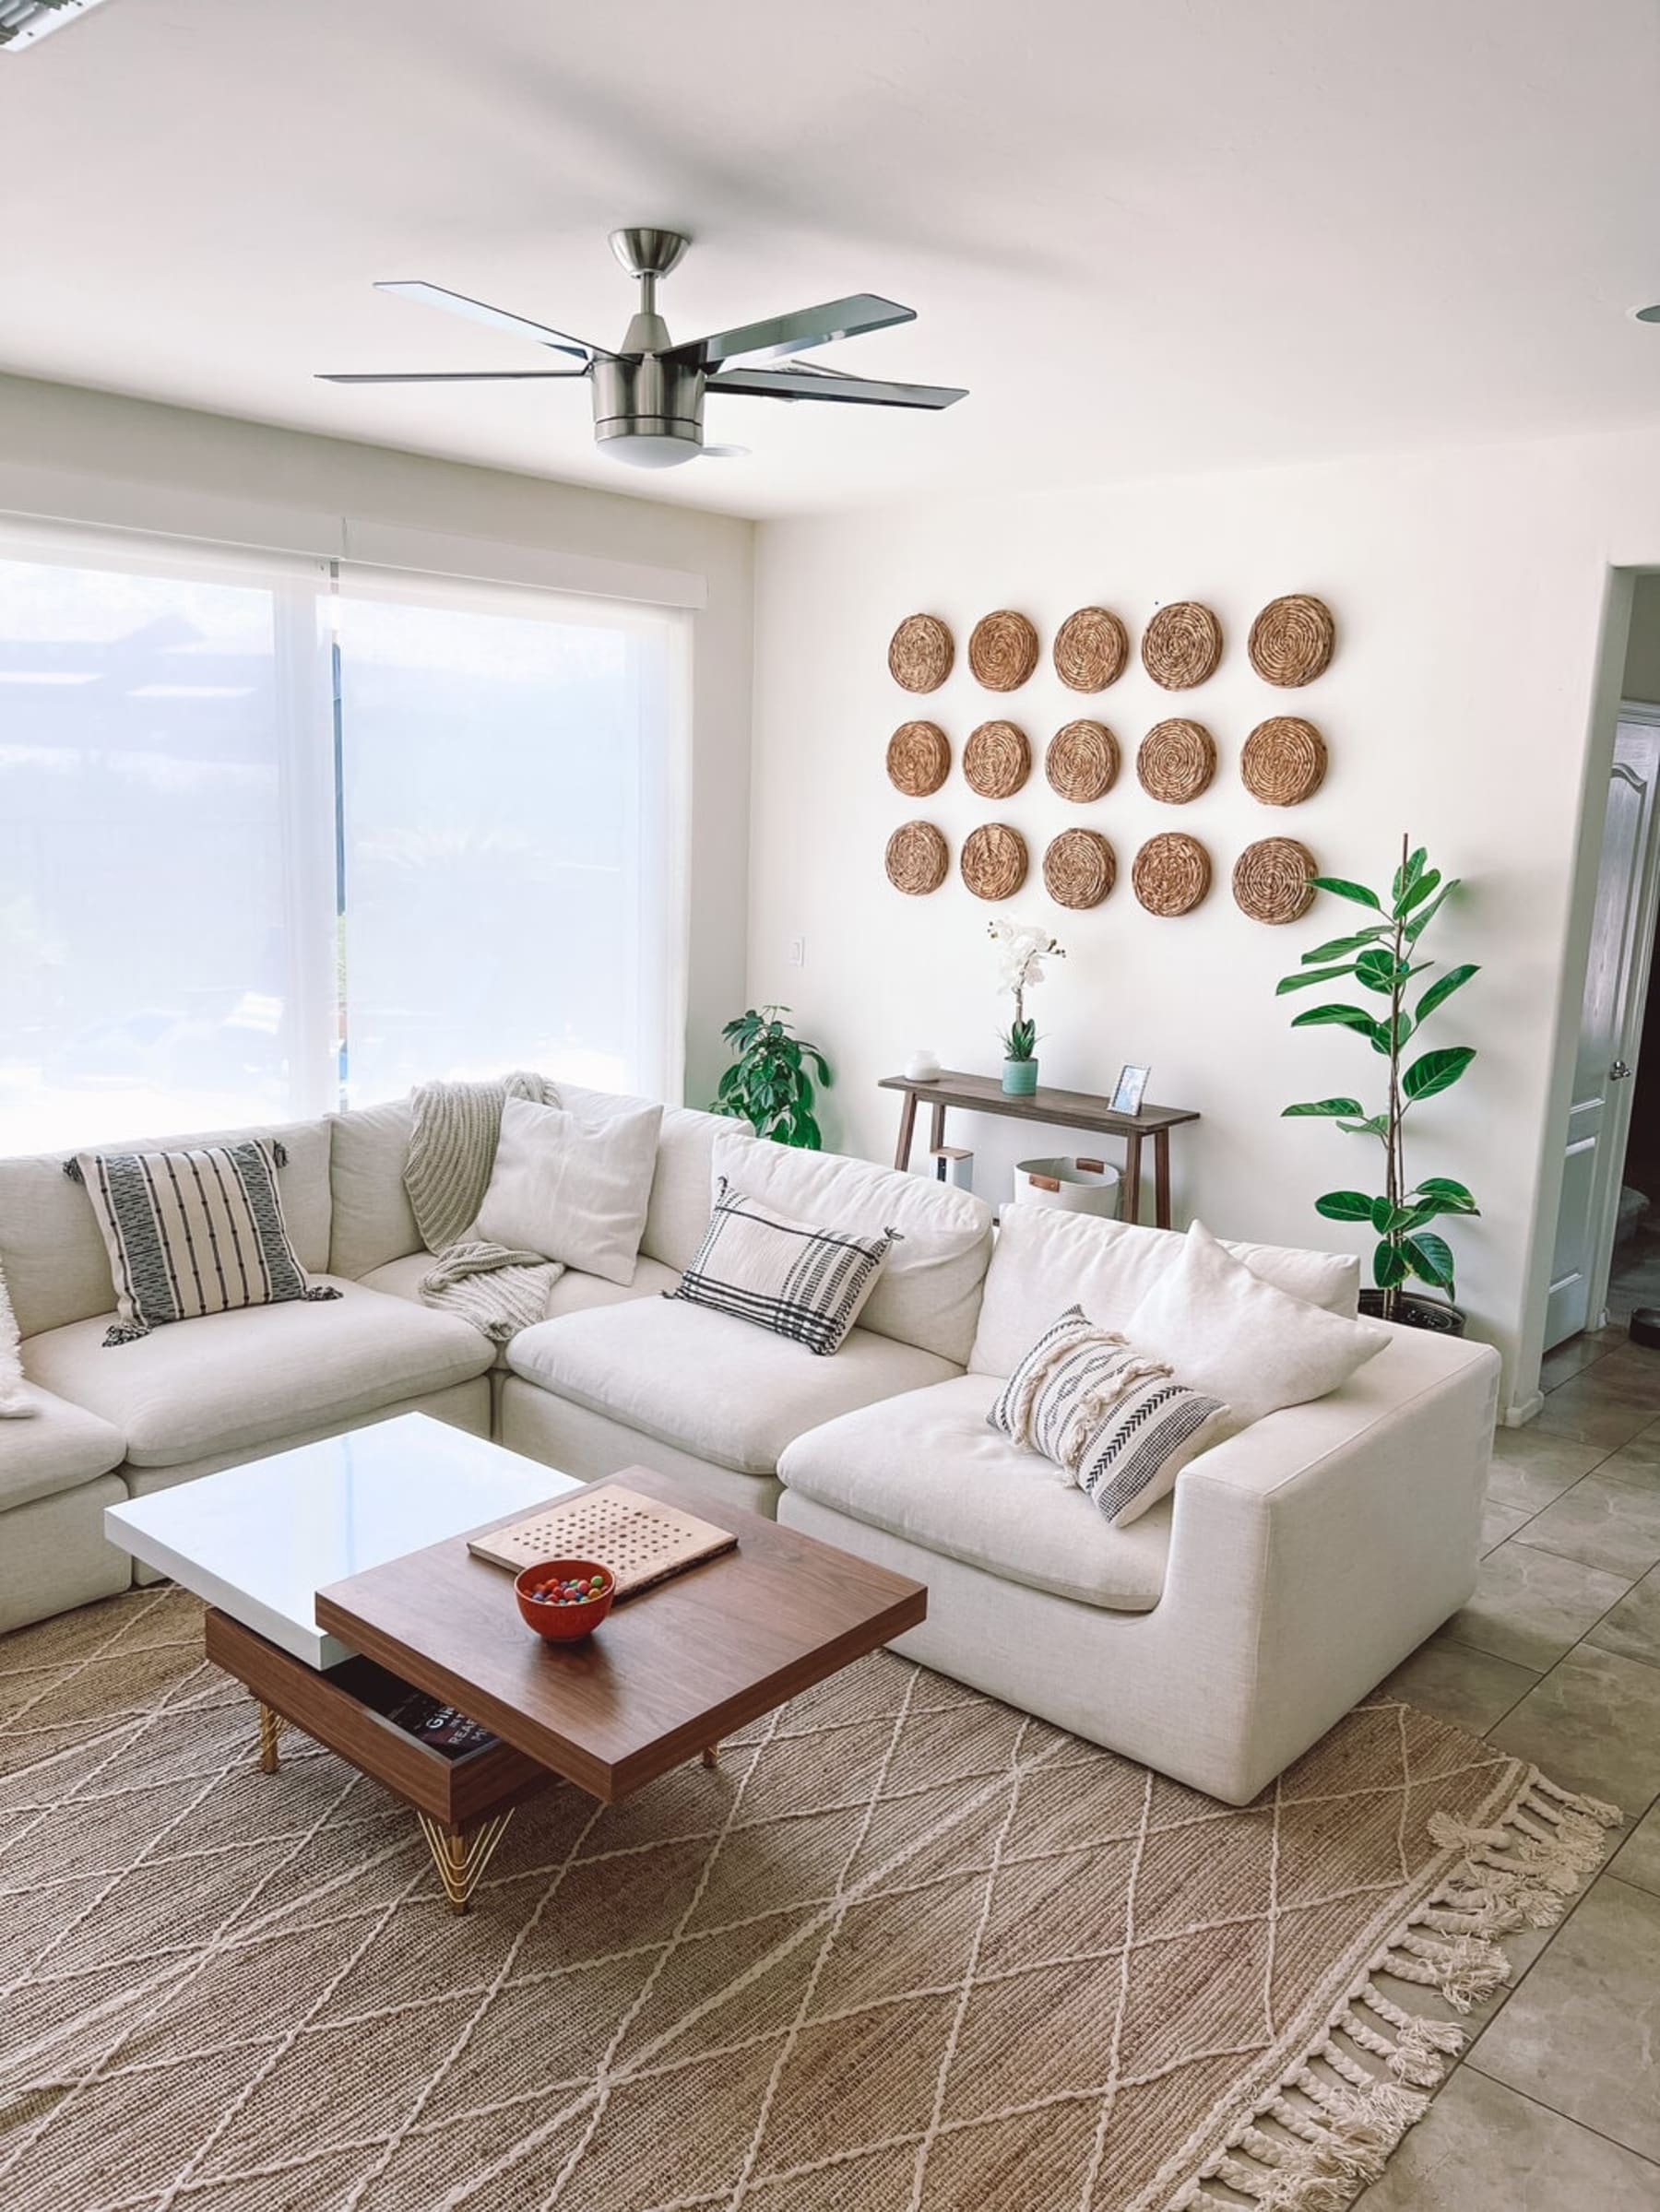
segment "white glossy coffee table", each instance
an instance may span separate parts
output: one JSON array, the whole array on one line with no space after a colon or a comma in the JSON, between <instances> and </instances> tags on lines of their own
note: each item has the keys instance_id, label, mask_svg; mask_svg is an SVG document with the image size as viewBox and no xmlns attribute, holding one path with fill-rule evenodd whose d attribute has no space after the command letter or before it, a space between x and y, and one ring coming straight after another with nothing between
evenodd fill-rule
<instances>
[{"instance_id":1,"label":"white glossy coffee table","mask_svg":"<svg viewBox=\"0 0 1660 2212\"><path fill-rule=\"evenodd\" d=\"M347 1646L315 1626L314 1604L318 1590L368 1568L531 1508L582 1485L571 1478L423 1414L411 1414L257 1460L105 1509L107 1539L312 1668L327 1669L351 1655Z\"/></svg>"}]
</instances>

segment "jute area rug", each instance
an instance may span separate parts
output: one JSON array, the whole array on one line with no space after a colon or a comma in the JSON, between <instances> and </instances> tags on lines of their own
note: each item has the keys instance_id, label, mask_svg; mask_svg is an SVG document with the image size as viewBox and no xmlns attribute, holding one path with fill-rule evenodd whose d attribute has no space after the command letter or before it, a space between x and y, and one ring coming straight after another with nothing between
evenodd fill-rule
<instances>
[{"instance_id":1,"label":"jute area rug","mask_svg":"<svg viewBox=\"0 0 1660 2212\"><path fill-rule=\"evenodd\" d=\"M1459 2044L1458 2028L1411 2009L1429 1987L1465 2008L1499 1984L1503 1931L1553 1920L1597 1857L1609 1810L1571 1799L1480 1741L1389 1699L1358 1709L1251 1808L1236 1812L885 1653L868 1660L729 1745L716 1772L692 1765L611 1810L560 1786L523 1806L467 1920L450 1917L408 1810L290 1730L277 1775L256 1772L252 1701L201 1660L196 1602L171 1591L136 1592L0 1640L0 2201L9 2212L1156 2212L1238 2204L1331 2212L1376 2174Z\"/></svg>"}]
</instances>

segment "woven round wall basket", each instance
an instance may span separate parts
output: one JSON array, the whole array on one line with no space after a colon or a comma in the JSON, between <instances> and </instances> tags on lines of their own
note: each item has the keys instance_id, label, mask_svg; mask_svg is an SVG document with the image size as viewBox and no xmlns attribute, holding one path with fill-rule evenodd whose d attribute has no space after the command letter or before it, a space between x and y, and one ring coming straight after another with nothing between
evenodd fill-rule
<instances>
[{"instance_id":1,"label":"woven round wall basket","mask_svg":"<svg viewBox=\"0 0 1660 2212\"><path fill-rule=\"evenodd\" d=\"M1141 650L1144 667L1156 682L1166 690L1185 690L1202 684L1215 672L1223 650L1222 630L1215 612L1200 602L1182 601L1163 606L1151 619L1143 636Z\"/></svg>"},{"instance_id":2,"label":"woven round wall basket","mask_svg":"<svg viewBox=\"0 0 1660 2212\"><path fill-rule=\"evenodd\" d=\"M893 734L886 750L886 769L890 781L903 794L915 798L926 797L938 790L946 780L951 767L951 748L944 732L933 722L918 720L902 724Z\"/></svg>"},{"instance_id":3,"label":"woven round wall basket","mask_svg":"<svg viewBox=\"0 0 1660 2212\"><path fill-rule=\"evenodd\" d=\"M896 890L910 895L922 895L939 889L949 869L949 851L943 835L934 824L919 819L904 823L890 835L885 851L885 869L888 879Z\"/></svg>"},{"instance_id":4,"label":"woven round wall basket","mask_svg":"<svg viewBox=\"0 0 1660 2212\"><path fill-rule=\"evenodd\" d=\"M1268 924L1285 924L1301 917L1317 895L1308 879L1318 870L1314 857L1304 845L1289 837L1271 837L1253 844L1241 855L1233 870L1232 886L1236 904L1251 917Z\"/></svg>"},{"instance_id":5,"label":"woven round wall basket","mask_svg":"<svg viewBox=\"0 0 1660 2212\"><path fill-rule=\"evenodd\" d=\"M1033 624L1023 615L1004 609L987 615L975 625L968 646L968 660L972 674L982 687L998 692L1014 691L1025 683L1034 672L1038 656L1038 638Z\"/></svg>"},{"instance_id":6,"label":"woven round wall basket","mask_svg":"<svg viewBox=\"0 0 1660 2212\"><path fill-rule=\"evenodd\" d=\"M1119 617L1108 609L1097 606L1079 609L1065 619L1056 635L1052 654L1055 669L1064 686L1080 692L1098 692L1117 680L1126 665L1129 649L1127 632Z\"/></svg>"},{"instance_id":7,"label":"woven round wall basket","mask_svg":"<svg viewBox=\"0 0 1660 2212\"><path fill-rule=\"evenodd\" d=\"M914 614L904 619L892 636L888 651L888 665L895 680L907 691L919 693L936 691L947 679L954 661L954 643L949 628L938 618L926 614Z\"/></svg>"},{"instance_id":8,"label":"woven round wall basket","mask_svg":"<svg viewBox=\"0 0 1660 2212\"><path fill-rule=\"evenodd\" d=\"M1051 897L1063 907L1085 910L1101 903L1112 890L1116 878L1116 858L1109 840L1092 829L1073 828L1062 832L1050 841L1043 859L1044 882Z\"/></svg>"},{"instance_id":9,"label":"woven round wall basket","mask_svg":"<svg viewBox=\"0 0 1660 2212\"><path fill-rule=\"evenodd\" d=\"M1334 621L1329 608L1320 598L1308 595L1289 595L1271 601L1254 619L1248 641L1249 657L1256 672L1269 683L1286 688L1300 687L1317 679L1329 665L1334 644Z\"/></svg>"},{"instance_id":10,"label":"woven round wall basket","mask_svg":"<svg viewBox=\"0 0 1660 2212\"><path fill-rule=\"evenodd\" d=\"M972 731L964 749L964 774L970 787L978 795L991 799L1011 797L1026 784L1031 769L1031 755L1027 739L1018 727L1005 719L982 723Z\"/></svg>"},{"instance_id":11,"label":"woven round wall basket","mask_svg":"<svg viewBox=\"0 0 1660 2212\"><path fill-rule=\"evenodd\" d=\"M1111 730L1093 720L1077 720L1063 726L1049 741L1045 756L1045 773L1050 787L1062 798L1079 804L1091 802L1104 796L1116 780L1120 763L1119 747Z\"/></svg>"},{"instance_id":12,"label":"woven round wall basket","mask_svg":"<svg viewBox=\"0 0 1660 2212\"><path fill-rule=\"evenodd\" d=\"M1240 763L1241 778L1251 794L1264 804L1285 807L1303 803L1319 788L1326 773L1327 754L1324 740L1314 725L1298 716L1276 716L1257 725L1245 742Z\"/></svg>"},{"instance_id":13,"label":"woven round wall basket","mask_svg":"<svg viewBox=\"0 0 1660 2212\"><path fill-rule=\"evenodd\" d=\"M1138 780L1150 796L1168 804L1186 804L1208 788L1216 767L1216 748L1209 732L1201 723L1182 717L1162 721L1147 733L1138 750L1136 766Z\"/></svg>"},{"instance_id":14,"label":"woven round wall basket","mask_svg":"<svg viewBox=\"0 0 1660 2212\"><path fill-rule=\"evenodd\" d=\"M1148 840L1137 853L1132 868L1132 882L1137 901L1149 912L1159 917L1179 917L1194 909L1207 894L1211 880L1211 864L1204 847L1194 838L1183 833L1163 833Z\"/></svg>"},{"instance_id":15,"label":"woven round wall basket","mask_svg":"<svg viewBox=\"0 0 1660 2212\"><path fill-rule=\"evenodd\" d=\"M978 898L994 901L1010 898L1020 890L1027 871L1027 847L1019 832L1005 824L994 822L975 827L965 841L960 857L960 870L966 887Z\"/></svg>"}]
</instances>

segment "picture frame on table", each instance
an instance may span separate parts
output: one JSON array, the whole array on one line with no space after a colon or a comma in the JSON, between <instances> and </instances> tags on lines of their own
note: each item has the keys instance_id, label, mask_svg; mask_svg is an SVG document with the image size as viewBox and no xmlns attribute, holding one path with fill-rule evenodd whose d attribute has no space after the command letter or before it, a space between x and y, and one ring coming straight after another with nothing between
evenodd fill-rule
<instances>
[{"instance_id":1,"label":"picture frame on table","mask_svg":"<svg viewBox=\"0 0 1660 2212\"><path fill-rule=\"evenodd\" d=\"M1140 1113L1150 1071L1147 1067L1126 1062L1120 1069L1111 1097L1112 1111L1135 1117Z\"/></svg>"}]
</instances>

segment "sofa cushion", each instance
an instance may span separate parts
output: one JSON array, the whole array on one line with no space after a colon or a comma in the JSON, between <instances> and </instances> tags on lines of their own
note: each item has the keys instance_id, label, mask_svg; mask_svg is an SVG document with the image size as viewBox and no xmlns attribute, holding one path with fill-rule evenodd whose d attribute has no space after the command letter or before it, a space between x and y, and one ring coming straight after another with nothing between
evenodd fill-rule
<instances>
[{"instance_id":1,"label":"sofa cushion","mask_svg":"<svg viewBox=\"0 0 1660 2212\"><path fill-rule=\"evenodd\" d=\"M616 1111L587 1115L561 1106L511 1096L504 1101L493 1165L478 1217L477 1238L508 1249L531 1252L625 1286L633 1280L652 1184L662 1107L654 1104L621 1104Z\"/></svg>"},{"instance_id":2,"label":"sofa cushion","mask_svg":"<svg viewBox=\"0 0 1660 2212\"><path fill-rule=\"evenodd\" d=\"M641 1254L682 1272L689 1263L707 1228L712 1200L714 1147L718 1139L732 1132L730 1119L689 1107L666 1106L658 1134L658 1155Z\"/></svg>"},{"instance_id":3,"label":"sofa cushion","mask_svg":"<svg viewBox=\"0 0 1660 2212\"><path fill-rule=\"evenodd\" d=\"M70 1324L25 1342L24 1363L31 1380L100 1414L125 1435L127 1458L136 1465L162 1466L281 1438L299 1428L362 1413L481 1375L492 1365L492 1346L464 1321L355 1284L338 1281L339 1300L238 1309L178 1323L135 1343L109 1349L101 1343L109 1315Z\"/></svg>"},{"instance_id":4,"label":"sofa cushion","mask_svg":"<svg viewBox=\"0 0 1660 2212\"><path fill-rule=\"evenodd\" d=\"M971 1372L1007 1377L1038 1335L1071 1304L1079 1303L1097 1326L1128 1334L1131 1316L1162 1274L1180 1259L1184 1239L1178 1233L1017 1202L1003 1209L968 1364ZM1353 1317L1358 1309L1358 1261L1354 1256L1232 1242L1224 1248L1263 1281L1333 1313Z\"/></svg>"},{"instance_id":5,"label":"sofa cushion","mask_svg":"<svg viewBox=\"0 0 1660 2212\"><path fill-rule=\"evenodd\" d=\"M425 1254L403 1178L412 1128L412 1103L407 1098L332 1116L330 1170L333 1208L329 1269L335 1275L362 1280L379 1268L408 1254Z\"/></svg>"},{"instance_id":6,"label":"sofa cushion","mask_svg":"<svg viewBox=\"0 0 1660 2212\"><path fill-rule=\"evenodd\" d=\"M566 1399L718 1465L747 1474L772 1474L784 1446L805 1430L856 1407L943 1379L957 1371L938 1356L856 1327L834 1359L816 1356L803 1346L729 1317L658 1296L573 1314L522 1331L507 1346L513 1372Z\"/></svg>"},{"instance_id":7,"label":"sofa cushion","mask_svg":"<svg viewBox=\"0 0 1660 2212\"><path fill-rule=\"evenodd\" d=\"M1094 1606L1125 1612L1149 1612L1162 1594L1169 1541L1172 1504L1165 1498L1127 1527L1114 1528L1048 1460L1021 1449L988 1424L998 1385L969 1374L888 1402L848 1413L796 1438L781 1455L777 1474L787 1489L855 1520L1010 1580Z\"/></svg>"},{"instance_id":8,"label":"sofa cushion","mask_svg":"<svg viewBox=\"0 0 1660 2212\"><path fill-rule=\"evenodd\" d=\"M0 1512L81 1485L114 1469L125 1457L125 1440L120 1429L78 1405L27 1382L20 1392L30 1416L9 1423L0 1436ZM0 1550L6 1541L0 1523Z\"/></svg>"},{"instance_id":9,"label":"sofa cushion","mask_svg":"<svg viewBox=\"0 0 1660 2212\"><path fill-rule=\"evenodd\" d=\"M730 1126L714 1145L713 1174L727 1177L735 1189L800 1220L864 1236L881 1236L892 1227L901 1233L860 1317L863 1329L928 1350L961 1368L972 1345L984 1277L991 1255L992 1216L989 1205L967 1191L851 1157L767 1143Z\"/></svg>"},{"instance_id":10,"label":"sofa cushion","mask_svg":"<svg viewBox=\"0 0 1660 2212\"><path fill-rule=\"evenodd\" d=\"M89 1317L108 1314L113 1296L109 1257L86 1190L63 1174L65 1152L0 1159L0 1256L20 1330L25 1339ZM147 1153L265 1137L279 1140L287 1156L277 1177L289 1234L302 1267L319 1272L329 1265L329 1125L321 1120L172 1136L106 1145L97 1150Z\"/></svg>"}]
</instances>

